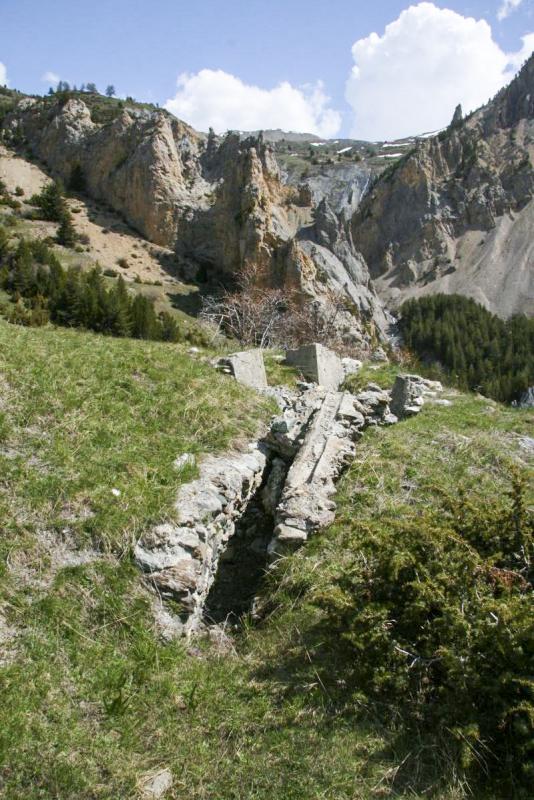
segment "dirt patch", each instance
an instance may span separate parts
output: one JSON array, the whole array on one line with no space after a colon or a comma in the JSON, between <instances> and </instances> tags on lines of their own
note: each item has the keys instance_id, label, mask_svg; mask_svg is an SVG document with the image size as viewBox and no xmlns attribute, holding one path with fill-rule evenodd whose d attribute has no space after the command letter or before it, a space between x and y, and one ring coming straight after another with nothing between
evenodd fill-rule
<instances>
[{"instance_id":1,"label":"dirt patch","mask_svg":"<svg viewBox=\"0 0 534 800\"><path fill-rule=\"evenodd\" d=\"M56 574L62 569L91 563L106 558L103 554L91 548L78 549L66 530L62 536L47 530L42 530L38 532L33 548L15 550L8 556L7 563L10 575L20 585L31 587L35 589L46 590L51 584Z\"/></svg>"},{"instance_id":2,"label":"dirt patch","mask_svg":"<svg viewBox=\"0 0 534 800\"><path fill-rule=\"evenodd\" d=\"M9 625L1 609L0 610L0 667L6 666L12 662L16 656L17 652L16 647L16 643L17 631L13 626Z\"/></svg>"},{"instance_id":3,"label":"dirt patch","mask_svg":"<svg viewBox=\"0 0 534 800\"><path fill-rule=\"evenodd\" d=\"M39 193L46 184L50 182L50 179L39 167L7 150L4 146L0 145L0 178L6 185L9 192L14 193L16 188L20 187L24 193L19 199L22 200L27 200L34 194Z\"/></svg>"},{"instance_id":4,"label":"dirt patch","mask_svg":"<svg viewBox=\"0 0 534 800\"><path fill-rule=\"evenodd\" d=\"M81 237L82 252L75 254L65 249L64 254L82 267L91 267L98 263L104 269L112 269L129 281L139 280L148 283L161 282L169 292L175 292L184 284L175 276L176 268L173 251L147 241L124 222L119 215L102 207L88 198L78 196L67 201L72 214L76 231ZM58 226L54 223L27 219L23 217L34 208L27 203L31 196L40 192L51 179L44 170L0 145L0 178L6 185L8 192L22 203L22 224L28 235L38 238L54 237ZM23 195L16 195L17 186L23 190Z\"/></svg>"}]
</instances>

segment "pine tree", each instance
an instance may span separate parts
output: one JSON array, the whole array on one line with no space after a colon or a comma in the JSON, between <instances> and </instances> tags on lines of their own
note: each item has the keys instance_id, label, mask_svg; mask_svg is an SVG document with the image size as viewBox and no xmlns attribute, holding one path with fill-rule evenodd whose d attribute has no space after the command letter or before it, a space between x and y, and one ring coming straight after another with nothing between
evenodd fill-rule
<instances>
[{"instance_id":1,"label":"pine tree","mask_svg":"<svg viewBox=\"0 0 534 800\"><path fill-rule=\"evenodd\" d=\"M125 282L122 276L119 276L116 287L110 293L110 306L112 319L111 326L111 333L116 336L126 337L130 335L132 329L131 310L131 306Z\"/></svg>"},{"instance_id":2,"label":"pine tree","mask_svg":"<svg viewBox=\"0 0 534 800\"><path fill-rule=\"evenodd\" d=\"M146 339L159 338L158 322L153 305L147 298L141 295L137 295L132 304L132 334L135 338Z\"/></svg>"},{"instance_id":3,"label":"pine tree","mask_svg":"<svg viewBox=\"0 0 534 800\"><path fill-rule=\"evenodd\" d=\"M161 312L159 316L159 322L161 330L161 338L163 341L174 342L178 342L180 339L180 330L176 319L167 312Z\"/></svg>"},{"instance_id":4,"label":"pine tree","mask_svg":"<svg viewBox=\"0 0 534 800\"><path fill-rule=\"evenodd\" d=\"M41 209L44 219L50 221L61 222L67 209L66 203L61 185L57 181L45 186L39 195L34 195L30 201Z\"/></svg>"},{"instance_id":5,"label":"pine tree","mask_svg":"<svg viewBox=\"0 0 534 800\"><path fill-rule=\"evenodd\" d=\"M459 296L434 295L430 297L407 301L402 307L400 324L406 345L422 358L442 363L459 387L481 391L498 400L509 401L518 397L525 388L534 383L534 321L522 315L518 315L505 322L471 299Z\"/></svg>"},{"instance_id":6,"label":"pine tree","mask_svg":"<svg viewBox=\"0 0 534 800\"><path fill-rule=\"evenodd\" d=\"M67 209L62 217L60 225L57 232L57 242L63 246L73 248L77 240L77 235L72 221L72 217L69 211Z\"/></svg>"},{"instance_id":7,"label":"pine tree","mask_svg":"<svg viewBox=\"0 0 534 800\"><path fill-rule=\"evenodd\" d=\"M2 227L0 227L0 264L2 264L6 258L8 254L9 250L9 238L6 230Z\"/></svg>"}]
</instances>

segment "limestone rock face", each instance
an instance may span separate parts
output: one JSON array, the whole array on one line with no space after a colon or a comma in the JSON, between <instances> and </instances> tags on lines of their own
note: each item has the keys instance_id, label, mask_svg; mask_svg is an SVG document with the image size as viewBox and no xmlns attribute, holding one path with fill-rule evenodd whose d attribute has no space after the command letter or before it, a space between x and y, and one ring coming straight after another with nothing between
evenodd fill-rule
<instances>
[{"instance_id":1,"label":"limestone rock face","mask_svg":"<svg viewBox=\"0 0 534 800\"><path fill-rule=\"evenodd\" d=\"M388 323L380 301L372 289L366 264L354 248L348 223L342 223L324 202L317 208L310 193L284 183L271 146L260 135L244 139L232 132L223 138L198 133L165 111L143 111L125 106L114 120L105 124L95 122L88 107L81 99L71 99L64 103L50 98L23 102L3 121L2 134L6 141L25 142L53 173L68 183L73 167L81 166L90 196L109 205L153 243L174 248L188 280L211 278L228 283L247 270L251 270L267 285L292 288L302 300L316 300L322 309L332 292L343 295L348 309L339 320L353 342L370 341L370 330L384 331Z\"/></svg>"},{"instance_id":2,"label":"limestone rock face","mask_svg":"<svg viewBox=\"0 0 534 800\"><path fill-rule=\"evenodd\" d=\"M491 310L504 316L519 312L534 313L534 241L530 233L534 218L534 58L531 58L514 81L487 106L462 121L459 110L448 129L437 136L419 142L411 153L383 173L353 216L352 233L355 246L363 254L377 290L387 302L398 304L408 297L432 292L461 293L473 297Z\"/></svg>"}]
</instances>

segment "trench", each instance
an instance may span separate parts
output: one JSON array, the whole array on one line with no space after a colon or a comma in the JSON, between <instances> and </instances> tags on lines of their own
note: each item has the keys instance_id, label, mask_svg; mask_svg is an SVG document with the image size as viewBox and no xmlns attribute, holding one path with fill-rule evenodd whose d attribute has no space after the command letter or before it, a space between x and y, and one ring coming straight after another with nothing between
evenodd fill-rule
<instances>
[{"instance_id":1,"label":"trench","mask_svg":"<svg viewBox=\"0 0 534 800\"><path fill-rule=\"evenodd\" d=\"M333 523L336 509L334 499L338 480L356 454L356 445L367 426L392 425L400 418L418 413L423 403L423 378L407 375L399 376L391 394L372 384L357 395L312 387L289 399L280 415L274 417L268 432L261 441L253 442L246 449L217 456L206 456L201 463L198 478L179 487L176 503L179 513L176 523L162 523L147 533L135 546L135 559L161 595L173 597L183 610L179 617L183 633L189 636L200 630L223 624L237 628L246 615L257 616L257 599L261 594L266 574L277 561L304 545L310 536ZM399 416L390 411L390 402L399 405Z\"/></svg>"},{"instance_id":2,"label":"trench","mask_svg":"<svg viewBox=\"0 0 534 800\"><path fill-rule=\"evenodd\" d=\"M247 505L241 517L236 521L234 534L230 539L225 550L221 553L216 574L205 603L203 613L203 621L206 625L225 624L236 628L245 616L254 613L255 600L259 593L268 567L268 546L273 536L275 522L273 514L266 507L264 496L272 469L272 460L270 460L264 474L262 483Z\"/></svg>"}]
</instances>

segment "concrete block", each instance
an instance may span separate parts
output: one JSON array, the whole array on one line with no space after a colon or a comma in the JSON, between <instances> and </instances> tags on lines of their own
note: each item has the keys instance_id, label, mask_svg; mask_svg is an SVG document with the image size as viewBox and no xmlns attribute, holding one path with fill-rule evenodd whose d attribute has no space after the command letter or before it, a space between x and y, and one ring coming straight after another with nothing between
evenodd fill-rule
<instances>
[{"instance_id":1,"label":"concrete block","mask_svg":"<svg viewBox=\"0 0 534 800\"><path fill-rule=\"evenodd\" d=\"M236 380L240 383L255 389L262 389L267 387L267 380L262 351L258 349L254 349L235 353L230 355L224 360L230 368Z\"/></svg>"},{"instance_id":2,"label":"concrete block","mask_svg":"<svg viewBox=\"0 0 534 800\"><path fill-rule=\"evenodd\" d=\"M296 366L307 378L328 389L337 390L344 379L345 374L341 360L333 351L318 343L305 345L295 350L289 350L286 354L286 361L289 365Z\"/></svg>"}]
</instances>

